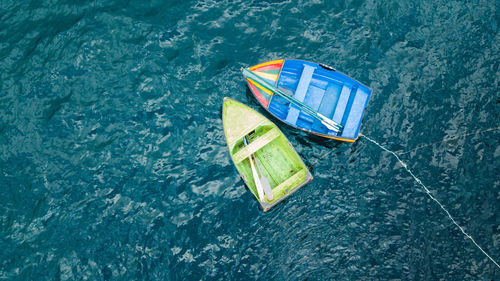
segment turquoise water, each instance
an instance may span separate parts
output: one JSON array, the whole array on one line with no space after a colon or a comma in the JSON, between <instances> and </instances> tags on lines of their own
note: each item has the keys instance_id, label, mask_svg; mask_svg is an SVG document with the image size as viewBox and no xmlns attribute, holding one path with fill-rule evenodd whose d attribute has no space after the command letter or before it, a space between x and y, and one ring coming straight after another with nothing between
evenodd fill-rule
<instances>
[{"instance_id":1,"label":"turquoise water","mask_svg":"<svg viewBox=\"0 0 500 281\"><path fill-rule=\"evenodd\" d=\"M500 280L500 269L471 242L392 155L363 137L353 144L321 140L277 123L312 170L314 181L268 212L263 213L231 163L225 144L220 114L223 96L229 96L265 113L248 91L239 68L278 58L296 58L326 63L373 88L361 132L396 153L456 220L495 261L500 261L500 150L498 129L455 137L500 126L500 46L498 1L331 1L148 1L54 1L36 2L1 0L0 6L0 280L473 280Z\"/></svg>"}]
</instances>

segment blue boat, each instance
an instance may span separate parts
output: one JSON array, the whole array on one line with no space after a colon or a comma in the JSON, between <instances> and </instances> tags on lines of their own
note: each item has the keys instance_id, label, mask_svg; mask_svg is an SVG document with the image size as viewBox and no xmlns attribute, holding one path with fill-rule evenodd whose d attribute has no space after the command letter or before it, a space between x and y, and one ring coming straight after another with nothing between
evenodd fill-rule
<instances>
[{"instance_id":1,"label":"blue boat","mask_svg":"<svg viewBox=\"0 0 500 281\"><path fill-rule=\"evenodd\" d=\"M370 88L328 66L301 60L275 60L250 67L243 72L250 90L262 106L277 118L289 125L319 136L349 142L354 142L358 136L364 112L368 102L371 92ZM328 125L334 123L339 130ZM327 120L322 120L324 116Z\"/></svg>"}]
</instances>

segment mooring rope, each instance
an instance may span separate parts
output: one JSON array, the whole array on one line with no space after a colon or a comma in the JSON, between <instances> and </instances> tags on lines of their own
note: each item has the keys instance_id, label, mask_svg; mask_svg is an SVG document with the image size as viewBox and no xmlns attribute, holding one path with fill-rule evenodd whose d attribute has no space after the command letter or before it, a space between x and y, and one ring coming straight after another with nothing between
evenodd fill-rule
<instances>
[{"instance_id":1,"label":"mooring rope","mask_svg":"<svg viewBox=\"0 0 500 281\"><path fill-rule=\"evenodd\" d=\"M404 163L396 153L386 148L374 140L364 135L360 134L360 136L365 138L378 146L385 151L393 155L405 169L414 179L425 191L432 200L435 201L451 220L460 230L466 237L470 239L477 248L487 257L500 269L500 265L496 261L483 250L473 238L473 237L466 232L455 220L448 211L430 192L428 188L424 185L420 179L416 177L413 173L408 167L406 163ZM497 127L493 129L498 129ZM493 130L492 128L488 130Z\"/></svg>"},{"instance_id":2,"label":"mooring rope","mask_svg":"<svg viewBox=\"0 0 500 281\"><path fill-rule=\"evenodd\" d=\"M437 144L454 140L463 137L480 134L482 133L500 130L500 126L483 130L478 130L474 132L469 133L465 133L457 136L453 136L440 141L437 141L423 145L414 148L403 152L400 152L396 153L400 156L411 152ZM309 166L309 170L321 160L332 153L335 150L330 150L329 152L325 154L320 157L313 163L312 162ZM359 136L361 137L365 136L359 132Z\"/></svg>"}]
</instances>

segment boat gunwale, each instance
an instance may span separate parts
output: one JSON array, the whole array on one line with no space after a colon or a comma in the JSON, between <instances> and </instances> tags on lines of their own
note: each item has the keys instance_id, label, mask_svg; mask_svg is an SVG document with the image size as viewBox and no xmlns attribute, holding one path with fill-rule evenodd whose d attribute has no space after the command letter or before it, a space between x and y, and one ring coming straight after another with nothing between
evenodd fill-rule
<instances>
[{"instance_id":1,"label":"boat gunwale","mask_svg":"<svg viewBox=\"0 0 500 281\"><path fill-rule=\"evenodd\" d=\"M348 78L353 80L364 86L370 90L371 92L372 90L372 89L363 83L351 77L340 71L338 71L335 67L334 70L330 70L325 68L319 63L318 63L311 61L299 59L283 59L283 62L282 69L284 64L286 60L295 61L301 61L306 62L317 65L322 68L328 71L337 72L347 77ZM279 81L279 77L278 75L278 79ZM281 75L281 70L280 73Z\"/></svg>"},{"instance_id":2,"label":"boat gunwale","mask_svg":"<svg viewBox=\"0 0 500 281\"><path fill-rule=\"evenodd\" d=\"M223 126L226 143L231 160L239 175L242 179L249 190L254 196L257 200L265 213L267 211L279 203L287 198L296 191L301 188L313 179L313 177L311 173L298 153L290 142L276 124L255 110L236 100L228 97L224 97L222 112ZM226 100L233 101L249 108L257 113L265 119L263 121L258 123L255 128L262 125L266 123L272 126L279 131L279 135L277 138L283 137L289 147L290 151L294 152L297 157L297 161L303 168L306 172L304 181L298 184L291 189L287 192L271 202L261 201L258 196L256 192L253 191L245 176L240 170L234 160L230 145L236 144L236 140L230 144L227 141L226 127L224 125L224 108Z\"/></svg>"},{"instance_id":3,"label":"boat gunwale","mask_svg":"<svg viewBox=\"0 0 500 281\"><path fill-rule=\"evenodd\" d=\"M324 134L300 127L294 124L289 123L279 117L268 109L272 99L275 94L273 94L270 99L268 103L267 107L263 105L257 97L257 100L262 107L269 113L274 117L282 122L287 125L292 127L292 128L301 130L307 133L331 139L353 143L358 139L360 133L359 128L355 138L350 138L339 136ZM277 87L279 79L283 70L284 65L287 60L294 61L305 62L316 65L328 71L337 72L367 88L370 92L369 96L365 103L365 110L372 93L372 89L364 84L340 71L336 69L332 70L324 68L320 63L318 63L306 60L296 59L282 59L283 63L282 64L276 81L274 86ZM336 82L345 83L333 78L319 74L313 74L321 77L325 77ZM362 121L365 114L364 110L360 120ZM245 78L246 83L248 84L252 83ZM249 88L255 98L256 94ZM253 65L248 68L254 67ZM260 64L267 63L265 62Z\"/></svg>"}]
</instances>

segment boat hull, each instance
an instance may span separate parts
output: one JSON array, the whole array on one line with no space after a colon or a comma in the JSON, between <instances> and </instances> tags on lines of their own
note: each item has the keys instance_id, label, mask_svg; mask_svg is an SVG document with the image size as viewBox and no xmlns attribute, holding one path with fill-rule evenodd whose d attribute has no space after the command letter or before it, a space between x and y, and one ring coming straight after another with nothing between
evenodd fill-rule
<instances>
[{"instance_id":1,"label":"boat hull","mask_svg":"<svg viewBox=\"0 0 500 281\"><path fill-rule=\"evenodd\" d=\"M274 86L293 96L313 109L343 126L343 130L339 132L330 131L319 121L278 95L276 95L258 83L246 77L247 84L253 94L262 106L276 118L293 127L322 137L344 141L353 142L357 139L366 107L371 93L371 89L357 81L327 66L302 60L275 60L250 67L249 69Z\"/></svg>"},{"instance_id":2,"label":"boat hull","mask_svg":"<svg viewBox=\"0 0 500 281\"><path fill-rule=\"evenodd\" d=\"M311 174L293 147L276 125L266 118L252 109L243 104L229 98L224 98L223 113L223 120L225 137L232 160L240 175L249 189L259 202L265 212L286 198L313 179ZM270 201L265 198L259 198L250 162L251 154L258 162L262 172L269 182L273 195L273 200ZM246 146L242 140L246 136L250 143Z\"/></svg>"}]
</instances>

